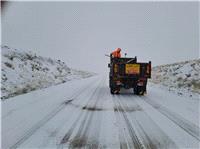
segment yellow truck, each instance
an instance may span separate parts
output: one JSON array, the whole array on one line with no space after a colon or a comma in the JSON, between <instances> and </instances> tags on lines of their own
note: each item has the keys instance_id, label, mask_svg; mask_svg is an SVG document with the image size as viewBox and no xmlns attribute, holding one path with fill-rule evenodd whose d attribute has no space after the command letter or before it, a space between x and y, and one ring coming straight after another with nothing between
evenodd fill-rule
<instances>
[{"instance_id":1,"label":"yellow truck","mask_svg":"<svg viewBox=\"0 0 200 149\"><path fill-rule=\"evenodd\" d=\"M119 58L115 58L110 55L110 62L108 65L109 69L110 67L109 78L109 85L111 94L116 94L120 93L120 89L123 88L128 89L133 88L134 93L138 95L144 95L145 92L146 94L147 79L150 78L151 78L151 61L150 61L147 63L145 63L137 62L137 57L131 58L125 58L127 57Z\"/></svg>"}]
</instances>

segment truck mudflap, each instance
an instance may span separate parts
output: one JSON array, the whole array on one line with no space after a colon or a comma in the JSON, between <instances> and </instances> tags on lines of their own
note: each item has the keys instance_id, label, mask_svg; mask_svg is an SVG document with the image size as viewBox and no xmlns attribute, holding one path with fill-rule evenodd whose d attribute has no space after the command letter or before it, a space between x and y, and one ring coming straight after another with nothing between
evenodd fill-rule
<instances>
[{"instance_id":1,"label":"truck mudflap","mask_svg":"<svg viewBox=\"0 0 200 149\"><path fill-rule=\"evenodd\" d=\"M134 87L133 91L134 89L134 94L138 95L142 95L146 94L146 86L138 86Z\"/></svg>"}]
</instances>

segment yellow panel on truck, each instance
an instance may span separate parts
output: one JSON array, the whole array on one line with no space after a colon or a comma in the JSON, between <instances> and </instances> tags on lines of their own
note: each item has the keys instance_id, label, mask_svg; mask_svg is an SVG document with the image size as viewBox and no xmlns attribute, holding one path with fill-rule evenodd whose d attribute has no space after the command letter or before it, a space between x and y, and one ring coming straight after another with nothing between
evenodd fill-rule
<instances>
[{"instance_id":1,"label":"yellow panel on truck","mask_svg":"<svg viewBox=\"0 0 200 149\"><path fill-rule=\"evenodd\" d=\"M125 73L128 74L140 74L140 64L126 64L125 69Z\"/></svg>"}]
</instances>

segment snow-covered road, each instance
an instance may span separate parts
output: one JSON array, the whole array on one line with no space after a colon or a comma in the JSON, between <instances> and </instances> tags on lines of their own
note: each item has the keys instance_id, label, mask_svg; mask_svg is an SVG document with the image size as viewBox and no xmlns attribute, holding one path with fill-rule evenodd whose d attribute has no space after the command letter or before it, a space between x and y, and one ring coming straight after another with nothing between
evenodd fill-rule
<instances>
[{"instance_id":1,"label":"snow-covered road","mask_svg":"<svg viewBox=\"0 0 200 149\"><path fill-rule=\"evenodd\" d=\"M115 149L120 148L124 149L129 148L146 148L150 149L163 148L200 148L199 119L199 100L181 97L158 88L151 84L148 87L148 94L144 96L136 96L130 91L123 91L118 95L111 95L108 86L108 78L105 76L95 76L87 79L77 80L52 87L11 98L2 102L2 142L3 148L60 148L104 148Z\"/></svg>"}]
</instances>

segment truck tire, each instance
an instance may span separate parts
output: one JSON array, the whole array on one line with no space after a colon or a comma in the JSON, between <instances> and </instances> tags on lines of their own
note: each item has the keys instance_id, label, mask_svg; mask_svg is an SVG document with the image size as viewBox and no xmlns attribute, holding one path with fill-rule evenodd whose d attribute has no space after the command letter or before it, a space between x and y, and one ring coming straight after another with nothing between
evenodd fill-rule
<instances>
[{"instance_id":1,"label":"truck tire","mask_svg":"<svg viewBox=\"0 0 200 149\"><path fill-rule=\"evenodd\" d=\"M135 96L136 95L138 95L138 90L137 86L133 88Z\"/></svg>"},{"instance_id":2,"label":"truck tire","mask_svg":"<svg viewBox=\"0 0 200 149\"><path fill-rule=\"evenodd\" d=\"M139 90L137 85L135 88L134 86L134 93L135 95L139 95Z\"/></svg>"},{"instance_id":3,"label":"truck tire","mask_svg":"<svg viewBox=\"0 0 200 149\"><path fill-rule=\"evenodd\" d=\"M119 91L120 93L120 88L116 88L115 91L117 91L116 94L120 94Z\"/></svg>"},{"instance_id":4,"label":"truck tire","mask_svg":"<svg viewBox=\"0 0 200 149\"><path fill-rule=\"evenodd\" d=\"M120 90L120 88L115 88L111 87L110 89L110 93L113 94L119 94Z\"/></svg>"},{"instance_id":5,"label":"truck tire","mask_svg":"<svg viewBox=\"0 0 200 149\"><path fill-rule=\"evenodd\" d=\"M109 93L114 94L114 90L115 91L111 86L110 91L111 92Z\"/></svg>"},{"instance_id":6,"label":"truck tire","mask_svg":"<svg viewBox=\"0 0 200 149\"><path fill-rule=\"evenodd\" d=\"M110 89L112 85L112 81L110 80L112 80L110 76L109 81L109 85Z\"/></svg>"},{"instance_id":7,"label":"truck tire","mask_svg":"<svg viewBox=\"0 0 200 149\"><path fill-rule=\"evenodd\" d=\"M134 89L134 94L139 95L144 95L145 92L144 87L138 86L137 85Z\"/></svg>"},{"instance_id":8,"label":"truck tire","mask_svg":"<svg viewBox=\"0 0 200 149\"><path fill-rule=\"evenodd\" d=\"M139 95L144 95L144 90L140 90Z\"/></svg>"}]
</instances>

